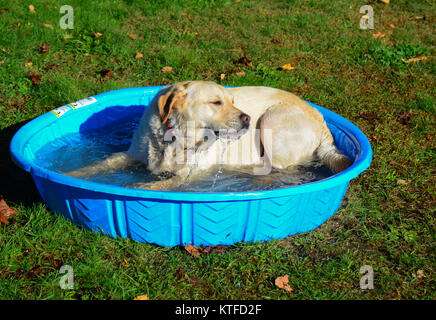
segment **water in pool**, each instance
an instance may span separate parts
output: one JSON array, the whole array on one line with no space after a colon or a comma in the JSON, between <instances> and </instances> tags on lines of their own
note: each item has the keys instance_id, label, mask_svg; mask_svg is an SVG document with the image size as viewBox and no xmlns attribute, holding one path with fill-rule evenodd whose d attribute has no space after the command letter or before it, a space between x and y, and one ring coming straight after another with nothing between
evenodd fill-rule
<instances>
[{"instance_id":1,"label":"water in pool","mask_svg":"<svg viewBox=\"0 0 436 320\"><path fill-rule=\"evenodd\" d=\"M87 132L69 134L46 145L37 152L36 157L37 164L48 169L59 172L66 172L84 167L109 155L117 152L126 151L129 147L133 134L137 127L139 119L124 121L109 127ZM178 187L176 191L195 192L235 192L268 190L299 185L324 179L332 175L332 171L317 160L305 166L301 166L293 173L277 171L273 169L271 173L272 177L265 183L265 177L252 175L216 165L216 167L204 174L200 179L186 183ZM122 186L127 186L137 183L165 179L165 175L161 176L154 175L147 171L144 166L134 166L122 169L113 173L99 174L86 178L92 181Z\"/></svg>"}]
</instances>

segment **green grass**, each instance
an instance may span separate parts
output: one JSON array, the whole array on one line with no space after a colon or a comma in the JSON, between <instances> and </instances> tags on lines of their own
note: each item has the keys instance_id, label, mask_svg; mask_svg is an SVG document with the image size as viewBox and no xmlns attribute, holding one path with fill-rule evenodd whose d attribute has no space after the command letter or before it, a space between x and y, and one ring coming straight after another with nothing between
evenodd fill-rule
<instances>
[{"instance_id":1,"label":"green grass","mask_svg":"<svg viewBox=\"0 0 436 320\"><path fill-rule=\"evenodd\" d=\"M361 1L302 1L229 1L70 1L75 17L73 30L60 30L59 25L61 1L0 1L0 27L0 113L0 193L17 212L8 226L0 225L0 299L130 299L145 293L152 299L435 299L435 170L435 66L434 1L391 1L390 6L374 1L375 30L359 30ZM201 79L217 81L225 85L264 85L285 89L341 114L359 126L370 137L375 157L370 168L350 183L344 203L334 216L315 231L265 243L242 243L195 258L181 248L165 248L124 239L114 239L79 228L46 209L29 177L11 163L8 148L11 137L25 122L60 105L109 90L128 87L166 84L187 79ZM374 289L365 291L359 289L360 269L364 265L373 266L375 276ZM59 268L67 264L74 267L75 290L61 290ZM289 274L291 294L274 286L274 279ZM401 61L426 55L427 60L407 64ZM291 62L295 70L281 72L278 67ZM37 48L45 42L51 49L41 54ZM406 111L412 118L401 123L399 118ZM245 54L252 64L236 63ZM372 33L384 32L386 37L374 39ZM163 66L172 66L172 73L160 72ZM106 79L102 71L108 68L113 72ZM31 13L27 5L32 3L37 13ZM396 185L399 179L408 181L407 185ZM136 51L144 54L142 59L135 59ZM103 36L96 38L92 32L100 32ZM130 33L136 34L136 41L128 37ZM423 15L426 19L409 19Z\"/></svg>"}]
</instances>

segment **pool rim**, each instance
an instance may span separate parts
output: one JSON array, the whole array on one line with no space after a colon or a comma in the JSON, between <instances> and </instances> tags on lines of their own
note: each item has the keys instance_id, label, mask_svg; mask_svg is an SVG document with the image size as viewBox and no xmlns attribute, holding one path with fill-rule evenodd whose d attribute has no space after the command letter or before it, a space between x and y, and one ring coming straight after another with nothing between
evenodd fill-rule
<instances>
[{"instance_id":1,"label":"pool rim","mask_svg":"<svg viewBox=\"0 0 436 320\"><path fill-rule=\"evenodd\" d=\"M306 101L321 112L327 122L333 124L352 140L359 150L357 159L350 167L343 171L325 179L300 185L270 190L242 192L192 192L158 191L129 188L85 180L64 175L36 165L23 151L30 138L41 129L51 124L58 119L53 113L48 112L30 121L17 131L11 141L10 150L13 162L26 171L44 179L71 187L124 197L156 200L161 201L194 202L220 202L227 201L256 200L289 196L304 193L328 189L341 184L348 183L369 167L373 153L370 143L365 135L358 127L348 120L328 109ZM165 86L155 86L151 87L138 87L114 90L93 96L105 108L113 106L113 100L109 97L116 95L125 97L135 95L142 96L156 92ZM93 114L92 107L71 110L64 116L69 117L74 116L74 112L84 109Z\"/></svg>"}]
</instances>

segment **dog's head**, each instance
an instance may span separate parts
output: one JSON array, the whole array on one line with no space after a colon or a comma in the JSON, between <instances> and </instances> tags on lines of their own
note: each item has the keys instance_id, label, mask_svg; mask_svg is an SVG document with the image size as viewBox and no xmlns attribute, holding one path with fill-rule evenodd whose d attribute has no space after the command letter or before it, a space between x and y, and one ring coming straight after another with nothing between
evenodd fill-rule
<instances>
[{"instance_id":1,"label":"dog's head","mask_svg":"<svg viewBox=\"0 0 436 320\"><path fill-rule=\"evenodd\" d=\"M196 130L200 129L213 131L216 135L222 138L237 138L248 129L250 121L250 117L234 106L233 96L223 87L213 82L199 81L188 81L175 84L162 90L167 90L158 98L158 108L163 126L169 119L172 127L182 122L194 124Z\"/></svg>"}]
</instances>

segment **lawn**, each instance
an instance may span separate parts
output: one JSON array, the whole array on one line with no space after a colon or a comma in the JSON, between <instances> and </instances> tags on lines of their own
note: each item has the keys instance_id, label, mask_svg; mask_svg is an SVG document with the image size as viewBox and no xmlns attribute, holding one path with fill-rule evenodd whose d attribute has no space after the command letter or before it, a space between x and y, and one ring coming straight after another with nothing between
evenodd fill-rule
<instances>
[{"instance_id":1,"label":"lawn","mask_svg":"<svg viewBox=\"0 0 436 320\"><path fill-rule=\"evenodd\" d=\"M74 29L63 29L59 26L61 2L43 0L21 1L0 0L0 193L17 214L9 218L9 224L0 224L0 299L129 299L146 294L151 299L435 299L435 103L435 0L371 2L374 12L374 29L360 30L360 7L368 2L354 0L220 1L189 0L177 1L102 1L68 1L74 10ZM78 227L47 209L39 196L31 178L10 161L9 144L14 133L26 122L58 106L113 89L164 84L193 79L213 80L229 86L262 85L289 90L307 100L339 113L360 127L371 141L375 157L370 168L351 182L342 206L325 224L313 231L263 243L242 243L193 256L182 247L168 248L121 239L113 239ZM374 269L374 290L361 290L359 269L366 264ZM74 289L61 289L59 269L64 264L74 268ZM289 274L289 291L275 286L275 278ZM295 68L288 70L278 68L289 63Z\"/></svg>"}]
</instances>

